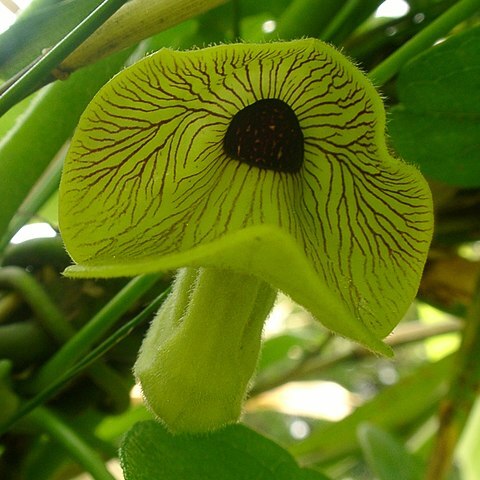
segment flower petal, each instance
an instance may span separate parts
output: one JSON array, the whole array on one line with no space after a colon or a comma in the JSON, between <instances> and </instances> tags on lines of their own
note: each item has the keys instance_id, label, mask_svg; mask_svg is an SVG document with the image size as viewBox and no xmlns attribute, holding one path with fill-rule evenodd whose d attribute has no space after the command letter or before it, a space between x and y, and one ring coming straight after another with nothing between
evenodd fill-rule
<instances>
[{"instance_id":1,"label":"flower petal","mask_svg":"<svg viewBox=\"0 0 480 480\"><path fill-rule=\"evenodd\" d=\"M254 273L287 293L311 311L329 328L380 350L374 339L385 336L396 325L415 295L431 237L432 224L431 201L427 185L417 170L388 155L384 139L385 116L381 99L364 75L337 51L318 40L299 40L287 43L225 45L187 52L161 51L141 61L118 75L99 92L81 119L67 159L61 185L60 223L67 250L81 266L71 270L70 274L112 276L186 266L219 266ZM292 149L288 129L275 120L286 113L275 114L265 130L254 121L255 113L238 122L238 146L230 136L226 146L225 139L233 118L246 109L262 104L261 115L269 115L265 100L274 98L294 111L303 137L303 158L289 158L284 151L297 152L298 134ZM257 238L261 243L264 257L260 258L255 248ZM220 249L234 245L238 248L225 255ZM267 151L268 158L257 158L258 151ZM268 136L268 129L284 133ZM242 144L246 131L251 136Z\"/></svg>"}]
</instances>

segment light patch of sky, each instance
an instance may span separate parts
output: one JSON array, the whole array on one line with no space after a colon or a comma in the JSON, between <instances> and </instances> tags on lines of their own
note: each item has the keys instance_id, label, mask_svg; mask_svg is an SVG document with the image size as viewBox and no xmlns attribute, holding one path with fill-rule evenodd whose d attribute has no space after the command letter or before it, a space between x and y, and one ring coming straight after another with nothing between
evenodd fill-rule
<instances>
[{"instance_id":1,"label":"light patch of sky","mask_svg":"<svg viewBox=\"0 0 480 480\"><path fill-rule=\"evenodd\" d=\"M408 3L404 0L386 0L380 5L376 11L374 16L378 18L378 17L397 18L401 17L405 15L409 12L410 8Z\"/></svg>"},{"instance_id":2,"label":"light patch of sky","mask_svg":"<svg viewBox=\"0 0 480 480\"><path fill-rule=\"evenodd\" d=\"M8 29L9 26L14 22L16 17L14 13L10 11L7 7L0 3L0 33Z\"/></svg>"},{"instance_id":3,"label":"light patch of sky","mask_svg":"<svg viewBox=\"0 0 480 480\"><path fill-rule=\"evenodd\" d=\"M16 244L35 238L52 238L56 236L56 231L47 223L32 223L24 226L17 232L11 240L11 243Z\"/></svg>"},{"instance_id":4,"label":"light patch of sky","mask_svg":"<svg viewBox=\"0 0 480 480\"><path fill-rule=\"evenodd\" d=\"M14 23L16 16L13 12L9 9L0 1L0 33L1 33L8 29L10 25ZM32 0L14 0L14 3L19 7L20 11L26 7L30 4Z\"/></svg>"},{"instance_id":5,"label":"light patch of sky","mask_svg":"<svg viewBox=\"0 0 480 480\"><path fill-rule=\"evenodd\" d=\"M262 29L264 33L269 33L273 32L276 28L276 22L273 20L268 20L262 24Z\"/></svg>"}]
</instances>

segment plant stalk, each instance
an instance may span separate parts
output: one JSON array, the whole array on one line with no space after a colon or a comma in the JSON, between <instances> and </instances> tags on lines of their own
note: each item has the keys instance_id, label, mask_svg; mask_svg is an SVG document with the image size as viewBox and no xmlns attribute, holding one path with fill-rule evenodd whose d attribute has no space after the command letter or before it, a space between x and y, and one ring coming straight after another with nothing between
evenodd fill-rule
<instances>
[{"instance_id":1,"label":"plant stalk","mask_svg":"<svg viewBox=\"0 0 480 480\"><path fill-rule=\"evenodd\" d=\"M248 385L257 364L264 322L275 300L276 292L266 283L256 277L227 270L212 268L186 268L180 270L169 297L154 320L142 345L134 370L136 376L140 381L147 402L156 415L174 432L204 432L216 429L238 420Z\"/></svg>"},{"instance_id":2,"label":"plant stalk","mask_svg":"<svg viewBox=\"0 0 480 480\"><path fill-rule=\"evenodd\" d=\"M207 11L226 2L228 0L131 0L111 19L106 22L85 42L62 62L58 69L64 72L71 72L81 67L92 63L113 53L133 45L146 38L195 16Z\"/></svg>"}]
</instances>

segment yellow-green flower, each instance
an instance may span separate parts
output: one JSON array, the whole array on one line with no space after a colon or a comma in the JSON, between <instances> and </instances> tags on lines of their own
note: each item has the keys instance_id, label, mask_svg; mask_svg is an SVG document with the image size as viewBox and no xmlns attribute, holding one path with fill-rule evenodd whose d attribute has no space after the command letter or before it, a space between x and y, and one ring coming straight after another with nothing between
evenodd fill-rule
<instances>
[{"instance_id":1,"label":"yellow-green flower","mask_svg":"<svg viewBox=\"0 0 480 480\"><path fill-rule=\"evenodd\" d=\"M418 170L389 155L385 143L385 115L381 99L366 77L335 49L317 40L306 39L283 43L224 45L184 52L163 49L122 72L102 88L83 115L71 144L61 183L60 223L65 245L76 263L66 273L78 277L126 276L156 271L186 268L177 281L172 296L151 327L135 369L151 407L175 430L205 430L235 419L255 363L263 321L273 301L272 289L281 289L306 308L330 330L353 339L380 353L389 352L381 341L399 321L415 295L431 238L432 210L429 190ZM200 406L218 397L221 391L229 392L210 409ZM250 303L240 295L241 308L232 298L236 292L249 292ZM208 299L202 307L194 307L199 291ZM232 373L231 358L241 367L237 378ZM180 397L186 400L180 410L170 406ZM192 426L197 415L207 420ZM232 411L215 418L214 411ZM222 354L220 344L229 345ZM195 348L203 342L210 347ZM177 419L191 417L186 423ZM231 328L231 314L236 326Z\"/></svg>"}]
</instances>

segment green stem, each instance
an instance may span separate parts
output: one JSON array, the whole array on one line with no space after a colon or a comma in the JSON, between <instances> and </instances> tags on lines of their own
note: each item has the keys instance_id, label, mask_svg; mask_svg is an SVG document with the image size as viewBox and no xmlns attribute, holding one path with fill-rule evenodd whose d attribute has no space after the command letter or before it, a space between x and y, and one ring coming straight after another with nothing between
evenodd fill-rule
<instances>
[{"instance_id":1,"label":"green stem","mask_svg":"<svg viewBox=\"0 0 480 480\"><path fill-rule=\"evenodd\" d=\"M253 276L215 268L187 268L179 271L171 294L154 320L143 343L134 369L136 377L140 380L145 397L151 408L173 431L202 432L215 429L236 421L240 415L248 384L256 367L264 322L273 304L276 294L268 284Z\"/></svg>"},{"instance_id":2,"label":"green stem","mask_svg":"<svg viewBox=\"0 0 480 480\"><path fill-rule=\"evenodd\" d=\"M369 76L375 85L380 86L384 84L398 73L402 66L415 56L433 45L437 40L446 35L457 25L470 17L480 9L480 0L462 0L453 6L410 40L392 54L370 72Z\"/></svg>"},{"instance_id":3,"label":"green stem","mask_svg":"<svg viewBox=\"0 0 480 480\"><path fill-rule=\"evenodd\" d=\"M238 42L241 38L241 28L240 24L241 20L241 9L240 0L232 0L232 19L233 41Z\"/></svg>"},{"instance_id":4,"label":"green stem","mask_svg":"<svg viewBox=\"0 0 480 480\"><path fill-rule=\"evenodd\" d=\"M63 385L69 381L101 357L108 351L130 334L132 330L152 316L157 311L164 301L169 292L169 288L151 302L151 304L135 317L117 330L98 346L85 356L77 364L60 375L48 386L32 399L26 402L6 421L0 425L0 436L7 431L17 422L40 405L44 403L51 398L61 389Z\"/></svg>"},{"instance_id":5,"label":"green stem","mask_svg":"<svg viewBox=\"0 0 480 480\"><path fill-rule=\"evenodd\" d=\"M0 117L14 105L19 101L35 90L38 86L58 64L72 52L101 25L127 1L125 0L105 0L74 29L44 55L32 64L31 68L6 90L0 98Z\"/></svg>"},{"instance_id":6,"label":"green stem","mask_svg":"<svg viewBox=\"0 0 480 480\"><path fill-rule=\"evenodd\" d=\"M338 45L378 8L380 0L348 0L320 35L321 40L332 42Z\"/></svg>"},{"instance_id":7,"label":"green stem","mask_svg":"<svg viewBox=\"0 0 480 480\"><path fill-rule=\"evenodd\" d=\"M0 294L0 326L8 321L10 315L18 308L21 303L21 297L15 292L11 292L7 293Z\"/></svg>"},{"instance_id":8,"label":"green stem","mask_svg":"<svg viewBox=\"0 0 480 480\"><path fill-rule=\"evenodd\" d=\"M305 36L315 36L327 26L346 0L293 0L284 11L278 20L276 30L270 34L266 34L266 38L288 40Z\"/></svg>"},{"instance_id":9,"label":"green stem","mask_svg":"<svg viewBox=\"0 0 480 480\"><path fill-rule=\"evenodd\" d=\"M131 281L108 303L52 357L39 371L35 377L28 385L29 389L37 392L45 388L56 380L57 377L62 374L78 361L87 353L134 303L142 297L155 283L159 279L159 275L146 275L135 278Z\"/></svg>"},{"instance_id":10,"label":"green stem","mask_svg":"<svg viewBox=\"0 0 480 480\"><path fill-rule=\"evenodd\" d=\"M88 472L90 473L95 480L115 480L106 467L103 461L97 453L82 439L80 435L76 432L56 415L44 407L39 407L29 415L29 419L38 427L46 432L69 452L74 459Z\"/></svg>"},{"instance_id":11,"label":"green stem","mask_svg":"<svg viewBox=\"0 0 480 480\"><path fill-rule=\"evenodd\" d=\"M328 356L317 353L317 349L313 350L314 356L307 352L291 369L282 371L273 375L267 371L257 375L254 388L250 391L249 398L253 397L289 382L316 377L343 363L361 360L372 357L372 353L359 345L353 343L348 351L336 350ZM385 340L387 344L393 347L400 347L450 333L458 333L461 329L463 324L455 321L447 321L439 324L427 325L412 322L397 330ZM329 341L331 337L327 337L326 341ZM323 347L323 342L319 347ZM278 369L274 369L276 373Z\"/></svg>"}]
</instances>

